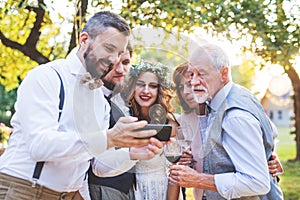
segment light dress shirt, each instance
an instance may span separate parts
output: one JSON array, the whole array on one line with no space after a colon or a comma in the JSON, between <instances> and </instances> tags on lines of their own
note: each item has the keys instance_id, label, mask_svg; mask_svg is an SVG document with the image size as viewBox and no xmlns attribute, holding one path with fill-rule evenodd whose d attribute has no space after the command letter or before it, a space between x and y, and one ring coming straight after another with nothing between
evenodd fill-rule
<instances>
[{"instance_id":1,"label":"light dress shirt","mask_svg":"<svg viewBox=\"0 0 300 200\"><path fill-rule=\"evenodd\" d=\"M229 173L215 174L214 179L218 192L222 196L227 199L231 199L238 198L242 196L251 196L259 194L264 194L268 191L270 182L267 161L265 155L265 151L263 143L262 132L259 121L251 114L240 109L232 109L226 113L222 123L223 132L222 135L222 143L230 158L236 170L236 172ZM233 84L231 81L220 90L212 100L210 104L212 111L209 115L208 124L214 113L225 99L229 92ZM201 138L206 138L204 134Z\"/></svg>"},{"instance_id":2,"label":"light dress shirt","mask_svg":"<svg viewBox=\"0 0 300 200\"><path fill-rule=\"evenodd\" d=\"M0 172L31 181L36 162L41 161L45 161L40 177L37 183L44 186L59 192L66 192L75 191L82 187L88 169L92 158L100 156L107 148L106 130L109 124L109 117L110 107L103 94L102 89L89 90L88 86L80 84L80 80L86 71L74 50L66 59L57 60L35 68L29 72L27 76L23 81L18 90L17 100L15 105L16 113L13 115L11 123L14 129L13 133L9 141L9 145L5 152L0 158ZM64 104L62 114L58 123L58 115L59 93L61 84L57 74L52 67L58 71L62 78L65 92ZM117 155L109 157L115 161L120 159Z\"/></svg>"},{"instance_id":3,"label":"light dress shirt","mask_svg":"<svg viewBox=\"0 0 300 200\"><path fill-rule=\"evenodd\" d=\"M198 115L198 122L199 124L202 141L206 141L207 137L207 132L206 132L208 124L208 115Z\"/></svg>"}]
</instances>

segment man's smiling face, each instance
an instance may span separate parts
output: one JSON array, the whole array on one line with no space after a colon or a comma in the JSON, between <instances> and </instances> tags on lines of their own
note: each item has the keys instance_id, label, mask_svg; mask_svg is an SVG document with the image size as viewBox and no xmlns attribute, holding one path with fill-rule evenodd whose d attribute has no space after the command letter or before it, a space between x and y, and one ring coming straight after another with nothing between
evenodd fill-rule
<instances>
[{"instance_id":1,"label":"man's smiling face","mask_svg":"<svg viewBox=\"0 0 300 200\"><path fill-rule=\"evenodd\" d=\"M128 42L128 37L124 35L116 29L111 27L109 27L100 34L95 38L89 40L89 46L84 54L84 58L87 71L91 74L93 78L98 79L103 77L112 69L114 64L119 61L121 54L124 53Z\"/></svg>"}]
</instances>

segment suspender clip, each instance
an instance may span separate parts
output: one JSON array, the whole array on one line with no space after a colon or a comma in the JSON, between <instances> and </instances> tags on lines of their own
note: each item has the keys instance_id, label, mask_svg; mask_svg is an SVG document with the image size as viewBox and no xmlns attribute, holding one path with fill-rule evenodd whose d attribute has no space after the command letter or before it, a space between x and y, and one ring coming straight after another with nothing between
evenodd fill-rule
<instances>
[{"instance_id":1,"label":"suspender clip","mask_svg":"<svg viewBox=\"0 0 300 200\"><path fill-rule=\"evenodd\" d=\"M37 178L33 178L32 181L32 188L35 188L36 186L37 181L38 179Z\"/></svg>"}]
</instances>

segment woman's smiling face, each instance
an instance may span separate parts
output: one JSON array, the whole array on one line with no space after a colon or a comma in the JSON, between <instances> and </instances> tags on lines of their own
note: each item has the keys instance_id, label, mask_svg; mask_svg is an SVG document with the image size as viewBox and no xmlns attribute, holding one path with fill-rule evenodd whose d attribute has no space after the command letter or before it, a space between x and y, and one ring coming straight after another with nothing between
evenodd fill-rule
<instances>
[{"instance_id":1,"label":"woman's smiling face","mask_svg":"<svg viewBox=\"0 0 300 200\"><path fill-rule=\"evenodd\" d=\"M146 107L150 107L156 102L158 95L158 86L159 88L158 78L155 73L149 72L143 72L138 78L137 82L136 82L134 98L141 108Z\"/></svg>"}]
</instances>

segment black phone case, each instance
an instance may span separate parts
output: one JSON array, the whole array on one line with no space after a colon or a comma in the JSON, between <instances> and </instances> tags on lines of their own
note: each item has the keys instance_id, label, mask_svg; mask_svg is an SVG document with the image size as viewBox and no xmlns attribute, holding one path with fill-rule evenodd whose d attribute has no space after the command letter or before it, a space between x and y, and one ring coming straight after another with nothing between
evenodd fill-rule
<instances>
[{"instance_id":1,"label":"black phone case","mask_svg":"<svg viewBox=\"0 0 300 200\"><path fill-rule=\"evenodd\" d=\"M152 137L154 137L161 141L168 141L170 138L172 130L172 125L170 124L147 124L146 126L140 129L137 130L153 130L153 129L157 131L157 134Z\"/></svg>"}]
</instances>

